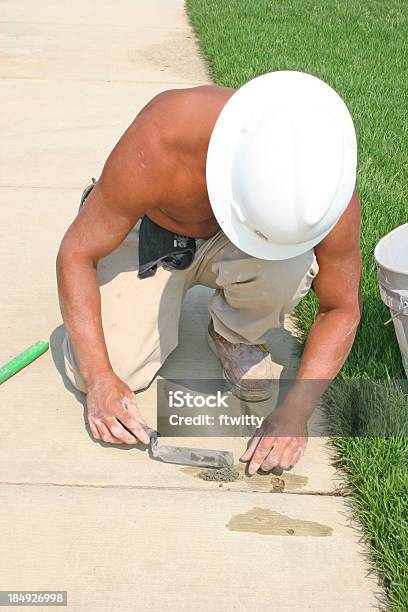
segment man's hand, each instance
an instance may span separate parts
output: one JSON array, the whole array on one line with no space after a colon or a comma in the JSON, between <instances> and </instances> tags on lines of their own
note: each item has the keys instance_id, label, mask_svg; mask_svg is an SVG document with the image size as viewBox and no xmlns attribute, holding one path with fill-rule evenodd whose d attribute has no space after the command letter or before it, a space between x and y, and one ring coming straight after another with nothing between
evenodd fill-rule
<instances>
[{"instance_id":1,"label":"man's hand","mask_svg":"<svg viewBox=\"0 0 408 612\"><path fill-rule=\"evenodd\" d=\"M308 436L307 431L307 420L296 414L292 414L282 406L269 415L251 439L247 449L240 460L249 463L248 472L251 476L259 470L269 471L275 468L287 469L296 464L304 453L307 443Z\"/></svg>"},{"instance_id":2,"label":"man's hand","mask_svg":"<svg viewBox=\"0 0 408 612\"><path fill-rule=\"evenodd\" d=\"M146 425L138 410L135 397L131 389L112 372L106 372L97 376L89 386L87 396L88 419L91 432L94 438L108 443L121 444L135 444L139 441L145 444L149 444L149 436L144 427Z\"/></svg>"}]
</instances>

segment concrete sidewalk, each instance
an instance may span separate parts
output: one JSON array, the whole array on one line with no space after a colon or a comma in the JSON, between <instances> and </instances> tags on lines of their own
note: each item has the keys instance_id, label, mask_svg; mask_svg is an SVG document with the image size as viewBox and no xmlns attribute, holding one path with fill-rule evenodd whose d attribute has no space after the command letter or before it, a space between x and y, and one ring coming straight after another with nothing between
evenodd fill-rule
<instances>
[{"instance_id":1,"label":"concrete sidewalk","mask_svg":"<svg viewBox=\"0 0 408 612\"><path fill-rule=\"evenodd\" d=\"M36 340L51 337L52 351L0 387L2 434L0 449L0 533L3 553L0 558L0 590L68 590L68 608L75 611L193 610L220 612L234 610L342 611L369 610L376 606L377 583L366 575L367 568L358 530L351 526L346 500L336 493L339 484L323 440L311 437L303 462L277 482L273 476L244 477L228 486L202 481L197 470L153 462L143 449L115 447L94 443L84 427L84 397L73 392L62 374L61 347L62 329L56 294L54 263L60 239L76 212L82 188L91 176L98 176L110 150L141 107L158 91L208 82L208 76L184 13L183 0L80 0L3 0L0 5L1 43L0 75L3 97L0 190L2 195L1 288L2 336L0 358L2 364ZM162 376L194 378L199 360L201 377L219 375L219 365L205 343L209 289L197 288L190 292L184 303L180 344L161 371ZM277 370L293 371L297 363L289 330L270 337ZM138 398L147 420L154 425L156 390L155 383ZM211 439L211 446L234 451L236 459L245 447L245 439ZM209 439L182 441L196 447L209 446Z\"/></svg>"}]
</instances>

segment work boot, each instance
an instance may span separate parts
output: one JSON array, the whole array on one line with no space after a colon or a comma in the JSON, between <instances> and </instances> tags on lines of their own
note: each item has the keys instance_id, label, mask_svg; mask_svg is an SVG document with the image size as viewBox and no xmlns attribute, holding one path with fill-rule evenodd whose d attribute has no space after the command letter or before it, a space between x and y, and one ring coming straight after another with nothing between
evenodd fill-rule
<instances>
[{"instance_id":1,"label":"work boot","mask_svg":"<svg viewBox=\"0 0 408 612\"><path fill-rule=\"evenodd\" d=\"M211 320L209 325L207 338L210 348L219 358L223 367L223 375L229 388L234 395L243 400L251 402L268 400L272 394L272 362L270 352L264 344L252 345L241 343L231 343L215 331Z\"/></svg>"}]
</instances>

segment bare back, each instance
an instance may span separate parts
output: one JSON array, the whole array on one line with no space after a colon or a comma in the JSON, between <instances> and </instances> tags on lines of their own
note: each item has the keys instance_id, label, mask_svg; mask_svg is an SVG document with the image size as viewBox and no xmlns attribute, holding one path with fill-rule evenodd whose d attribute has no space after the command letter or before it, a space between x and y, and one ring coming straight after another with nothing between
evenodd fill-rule
<instances>
[{"instance_id":1,"label":"bare back","mask_svg":"<svg viewBox=\"0 0 408 612\"><path fill-rule=\"evenodd\" d=\"M216 86L204 86L195 88L163 92L146 105L122 137L108 158L100 180L102 189L106 188L106 183L112 181L126 193L125 198L134 209L138 216L145 213L155 222L164 228L186 235L206 238L216 233L219 227L212 211L207 192L205 172L208 144L215 123L223 107L235 90ZM143 180L148 175L149 181Z\"/></svg>"}]
</instances>

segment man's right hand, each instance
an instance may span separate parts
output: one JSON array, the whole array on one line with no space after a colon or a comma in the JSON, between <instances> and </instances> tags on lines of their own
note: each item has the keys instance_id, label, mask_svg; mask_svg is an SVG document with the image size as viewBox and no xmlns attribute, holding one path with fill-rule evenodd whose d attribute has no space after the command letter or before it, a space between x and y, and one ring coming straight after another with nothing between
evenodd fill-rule
<instances>
[{"instance_id":1,"label":"man's right hand","mask_svg":"<svg viewBox=\"0 0 408 612\"><path fill-rule=\"evenodd\" d=\"M134 394L126 384L112 372L106 372L96 376L88 387L87 400L88 418L90 429L94 439L115 444L135 444L139 441L145 444L149 444L149 436L145 430L147 426L139 412Z\"/></svg>"}]
</instances>

